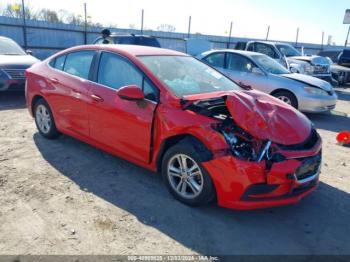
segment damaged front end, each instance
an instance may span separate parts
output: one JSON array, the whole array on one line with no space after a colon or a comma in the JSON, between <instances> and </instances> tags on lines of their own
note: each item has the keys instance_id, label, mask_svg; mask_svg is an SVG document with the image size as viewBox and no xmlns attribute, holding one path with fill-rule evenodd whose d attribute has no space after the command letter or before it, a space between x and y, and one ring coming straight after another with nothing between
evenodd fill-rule
<instances>
[{"instance_id":1,"label":"damaged front end","mask_svg":"<svg viewBox=\"0 0 350 262\"><path fill-rule=\"evenodd\" d=\"M216 119L212 127L223 136L228 146L228 155L212 160L203 164L212 176L218 195L218 201L221 206L245 209L274 206L297 202L316 187L321 164L321 140L315 129L312 128L311 124L303 115L296 111L266 95L262 95L253 91L244 91L218 97L193 101L185 104L185 109Z\"/></svg>"}]
</instances>

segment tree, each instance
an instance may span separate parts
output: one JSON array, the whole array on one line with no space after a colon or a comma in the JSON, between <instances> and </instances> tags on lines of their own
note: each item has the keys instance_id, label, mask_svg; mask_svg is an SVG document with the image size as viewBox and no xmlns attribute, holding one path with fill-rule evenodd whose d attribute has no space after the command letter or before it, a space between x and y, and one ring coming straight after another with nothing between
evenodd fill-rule
<instances>
[{"instance_id":1,"label":"tree","mask_svg":"<svg viewBox=\"0 0 350 262\"><path fill-rule=\"evenodd\" d=\"M157 29L158 31L171 32L175 32L176 28L173 25L169 24L162 24L158 26Z\"/></svg>"},{"instance_id":2,"label":"tree","mask_svg":"<svg viewBox=\"0 0 350 262\"><path fill-rule=\"evenodd\" d=\"M7 4L2 13L3 16L11 17L16 18L22 18L22 5L16 4ZM27 4L24 9L26 19L37 19L37 17L38 17L36 13L32 11L32 7L31 9Z\"/></svg>"},{"instance_id":3,"label":"tree","mask_svg":"<svg viewBox=\"0 0 350 262\"><path fill-rule=\"evenodd\" d=\"M38 14L38 19L43 20L49 22L55 22L55 23L59 22L63 22L64 21L60 20L57 12L49 9L41 9Z\"/></svg>"},{"instance_id":4,"label":"tree","mask_svg":"<svg viewBox=\"0 0 350 262\"><path fill-rule=\"evenodd\" d=\"M136 28L135 24L129 24L129 29L136 29Z\"/></svg>"}]
</instances>

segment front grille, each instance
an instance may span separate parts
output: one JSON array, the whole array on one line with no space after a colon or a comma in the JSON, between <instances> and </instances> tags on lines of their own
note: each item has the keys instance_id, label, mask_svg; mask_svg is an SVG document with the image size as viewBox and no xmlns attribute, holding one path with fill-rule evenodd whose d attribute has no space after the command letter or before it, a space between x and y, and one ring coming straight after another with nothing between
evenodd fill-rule
<instances>
[{"instance_id":1,"label":"front grille","mask_svg":"<svg viewBox=\"0 0 350 262\"><path fill-rule=\"evenodd\" d=\"M3 69L3 71L9 75L12 79L20 80L24 80L25 78L25 69Z\"/></svg>"},{"instance_id":2,"label":"front grille","mask_svg":"<svg viewBox=\"0 0 350 262\"><path fill-rule=\"evenodd\" d=\"M313 127L308 138L303 142L299 144L290 145L286 145L278 144L278 147L283 150L307 150L313 148L317 142L320 138L317 132Z\"/></svg>"},{"instance_id":3,"label":"front grille","mask_svg":"<svg viewBox=\"0 0 350 262\"><path fill-rule=\"evenodd\" d=\"M316 155L311 157L306 157L302 159L302 163L301 164L296 171L296 173L295 174L298 180L302 180L314 175L318 172L321 164L321 152Z\"/></svg>"}]
</instances>

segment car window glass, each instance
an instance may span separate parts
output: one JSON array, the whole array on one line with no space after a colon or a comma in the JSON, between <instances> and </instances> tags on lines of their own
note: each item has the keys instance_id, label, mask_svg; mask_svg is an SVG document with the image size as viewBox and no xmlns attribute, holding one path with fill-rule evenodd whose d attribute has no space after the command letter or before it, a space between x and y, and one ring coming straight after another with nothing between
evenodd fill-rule
<instances>
[{"instance_id":1,"label":"car window glass","mask_svg":"<svg viewBox=\"0 0 350 262\"><path fill-rule=\"evenodd\" d=\"M119 44L135 44L135 37L119 37L117 38L116 38L115 42L117 42Z\"/></svg>"},{"instance_id":2,"label":"car window glass","mask_svg":"<svg viewBox=\"0 0 350 262\"><path fill-rule=\"evenodd\" d=\"M86 79L88 79L91 63L95 52L93 51L77 51L79 52L75 52L68 54L64 65L64 71L70 74Z\"/></svg>"},{"instance_id":3,"label":"car window glass","mask_svg":"<svg viewBox=\"0 0 350 262\"><path fill-rule=\"evenodd\" d=\"M254 66L253 62L249 59L243 56L231 53L227 53L227 68L230 70L244 72L251 72Z\"/></svg>"},{"instance_id":4,"label":"car window glass","mask_svg":"<svg viewBox=\"0 0 350 262\"><path fill-rule=\"evenodd\" d=\"M123 58L117 55L109 53L103 53L101 57L98 73L98 83L105 85L114 89L118 89L124 86L131 85L137 85L142 88L142 81L143 77L141 73L133 66Z\"/></svg>"},{"instance_id":5,"label":"car window glass","mask_svg":"<svg viewBox=\"0 0 350 262\"><path fill-rule=\"evenodd\" d=\"M224 65L225 53L221 52L222 53L215 53L210 55L204 59L208 64L214 67L219 67L224 68Z\"/></svg>"},{"instance_id":6,"label":"car window glass","mask_svg":"<svg viewBox=\"0 0 350 262\"><path fill-rule=\"evenodd\" d=\"M55 68L59 70L63 70L64 64L66 58L65 54L64 56L60 56L55 59L54 68Z\"/></svg>"},{"instance_id":7,"label":"car window glass","mask_svg":"<svg viewBox=\"0 0 350 262\"><path fill-rule=\"evenodd\" d=\"M260 43L256 43L255 47L255 51L269 56L273 58L278 58L278 56L274 49L272 48L274 47L264 44Z\"/></svg>"},{"instance_id":8,"label":"car window glass","mask_svg":"<svg viewBox=\"0 0 350 262\"><path fill-rule=\"evenodd\" d=\"M145 98L154 101L158 101L158 93L156 88L151 85L149 81L146 78L143 83L143 90Z\"/></svg>"},{"instance_id":9,"label":"car window glass","mask_svg":"<svg viewBox=\"0 0 350 262\"><path fill-rule=\"evenodd\" d=\"M254 51L254 45L253 44L249 44L248 49L247 47L247 51Z\"/></svg>"}]
</instances>

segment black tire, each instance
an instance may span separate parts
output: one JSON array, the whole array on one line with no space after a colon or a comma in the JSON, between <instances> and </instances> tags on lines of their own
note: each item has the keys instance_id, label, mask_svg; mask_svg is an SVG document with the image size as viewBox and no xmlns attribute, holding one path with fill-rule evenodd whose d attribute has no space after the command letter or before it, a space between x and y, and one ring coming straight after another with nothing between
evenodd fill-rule
<instances>
[{"instance_id":1,"label":"black tire","mask_svg":"<svg viewBox=\"0 0 350 262\"><path fill-rule=\"evenodd\" d=\"M282 98L288 98L290 102L290 105L297 109L298 109L298 103L297 99L294 94L288 91L282 90L280 91L278 91L272 94L275 97L285 102Z\"/></svg>"},{"instance_id":2,"label":"black tire","mask_svg":"<svg viewBox=\"0 0 350 262\"><path fill-rule=\"evenodd\" d=\"M57 138L60 134L56 127L52 112L47 102L43 99L39 99L35 104L33 113L36 125L39 132L42 136L49 139L53 139ZM39 116L39 112L37 111L44 109L44 107L47 111L45 112L49 114L48 115L50 119L50 123L48 126L48 128L44 129L43 128L40 124Z\"/></svg>"},{"instance_id":3,"label":"black tire","mask_svg":"<svg viewBox=\"0 0 350 262\"><path fill-rule=\"evenodd\" d=\"M168 149L164 155L162 162L162 167L161 171L163 179L167 187L170 192L176 199L185 204L192 206L198 206L206 204L210 202L215 199L216 195L215 188L211 179L208 173L205 169L201 164L200 157L197 152L192 145L180 141L180 142ZM201 192L195 197L193 198L186 198L181 195L175 190L171 184L170 178L168 174L168 167L170 160L178 154L185 155L189 157L196 162L201 172L203 180Z\"/></svg>"}]
</instances>

